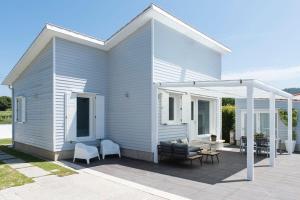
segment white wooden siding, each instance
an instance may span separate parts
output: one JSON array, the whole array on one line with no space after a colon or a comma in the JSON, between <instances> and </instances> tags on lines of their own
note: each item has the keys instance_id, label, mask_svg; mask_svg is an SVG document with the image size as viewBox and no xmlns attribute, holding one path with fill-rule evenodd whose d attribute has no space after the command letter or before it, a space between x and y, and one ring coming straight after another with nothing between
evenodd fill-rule
<instances>
[{"instance_id":1,"label":"white wooden siding","mask_svg":"<svg viewBox=\"0 0 300 200\"><path fill-rule=\"evenodd\" d=\"M154 51L153 74L153 82L172 82L195 81L203 81L220 79L221 75L221 55L181 34L170 28L156 21L154 22ZM177 125L163 125L159 123L158 126L158 137L160 141L169 140L187 137L187 127L185 124ZM220 116L221 112L219 109L216 116ZM158 116L160 121L160 106Z\"/></svg>"},{"instance_id":2,"label":"white wooden siding","mask_svg":"<svg viewBox=\"0 0 300 200\"><path fill-rule=\"evenodd\" d=\"M128 37L115 47L109 51L108 87L107 110L107 136L118 143L124 148L149 152L151 152L151 89L152 85L151 76L151 65L152 61L151 52L151 24L147 23L133 34Z\"/></svg>"},{"instance_id":3,"label":"white wooden siding","mask_svg":"<svg viewBox=\"0 0 300 200\"><path fill-rule=\"evenodd\" d=\"M48 150L53 150L53 110L52 101L53 97L52 93L53 85L53 67L52 57L53 53L52 44L52 40L49 43L33 61L30 65L13 84L14 91L13 97L22 96L26 98L26 123L14 123L14 140L18 142L34 146Z\"/></svg>"},{"instance_id":4,"label":"white wooden siding","mask_svg":"<svg viewBox=\"0 0 300 200\"><path fill-rule=\"evenodd\" d=\"M65 141L64 118L65 114L64 103L64 96L66 92L91 92L100 94L105 96L106 92L107 64L107 53L100 50L64 40L62 39L56 38L56 61L55 80L56 84L55 101L56 108L55 113L55 127L56 133L55 151L70 149L74 147Z\"/></svg>"},{"instance_id":5,"label":"white wooden siding","mask_svg":"<svg viewBox=\"0 0 300 200\"><path fill-rule=\"evenodd\" d=\"M181 67L176 69L170 72L170 78L177 81L190 80L203 80L201 75L218 79L222 78L221 77L221 55L217 52L210 49L171 28L156 21L154 21L154 57L159 60L169 63L175 66ZM163 80L154 74L154 81L158 79ZM158 70L156 69L154 72ZM167 73L170 71L166 71Z\"/></svg>"},{"instance_id":6,"label":"white wooden siding","mask_svg":"<svg viewBox=\"0 0 300 200\"><path fill-rule=\"evenodd\" d=\"M174 125L164 125L160 123L161 121L161 109L160 100L158 100L157 108L158 112L157 114L158 122L158 141L163 141L176 140L178 139L187 137L187 126L186 124Z\"/></svg>"}]
</instances>

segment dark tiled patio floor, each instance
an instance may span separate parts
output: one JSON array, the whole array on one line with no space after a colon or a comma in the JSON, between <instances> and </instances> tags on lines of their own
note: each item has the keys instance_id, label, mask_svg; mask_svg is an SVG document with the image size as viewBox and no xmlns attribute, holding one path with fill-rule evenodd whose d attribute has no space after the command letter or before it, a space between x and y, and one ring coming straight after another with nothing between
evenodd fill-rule
<instances>
[{"instance_id":1,"label":"dark tiled patio floor","mask_svg":"<svg viewBox=\"0 0 300 200\"><path fill-rule=\"evenodd\" d=\"M184 163L164 162L157 164L125 158L120 159L112 157L108 157L107 159L93 162L89 165L84 164L84 162L77 162L85 167L114 176L172 193L193 199L254 199L288 199L300 199L300 154L295 154L290 156L286 155L279 155L276 161L276 167L272 168L268 166L268 159L262 156L255 159L256 164L255 169L255 181L251 182L245 180L246 174L246 156L242 155L238 152L226 151L222 151L219 165L216 161L213 165L210 163L204 163L202 168L197 160L190 166L189 162Z\"/></svg>"}]
</instances>

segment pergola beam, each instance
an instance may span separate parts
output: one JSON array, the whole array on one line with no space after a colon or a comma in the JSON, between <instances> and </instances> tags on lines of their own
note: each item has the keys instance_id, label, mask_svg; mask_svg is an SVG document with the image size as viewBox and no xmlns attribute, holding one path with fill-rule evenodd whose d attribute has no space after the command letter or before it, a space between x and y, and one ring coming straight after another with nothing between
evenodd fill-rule
<instances>
[{"instance_id":1,"label":"pergola beam","mask_svg":"<svg viewBox=\"0 0 300 200\"><path fill-rule=\"evenodd\" d=\"M266 92L270 92L274 93L274 94L286 99L293 98L293 95L290 94L272 86L266 84L260 81L252 79L241 79L239 80L221 80L201 81L180 82L161 82L157 83L159 88L160 87L197 87L201 88L214 87L238 87L245 86L243 87L252 86L255 88L260 89ZM232 96L233 98L236 96Z\"/></svg>"}]
</instances>

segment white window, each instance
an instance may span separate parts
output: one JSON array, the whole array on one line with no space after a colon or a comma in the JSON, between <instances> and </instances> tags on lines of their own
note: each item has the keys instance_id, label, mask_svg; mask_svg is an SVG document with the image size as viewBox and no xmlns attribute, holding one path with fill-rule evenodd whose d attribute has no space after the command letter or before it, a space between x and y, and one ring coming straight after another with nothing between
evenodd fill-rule
<instances>
[{"instance_id":1,"label":"white window","mask_svg":"<svg viewBox=\"0 0 300 200\"><path fill-rule=\"evenodd\" d=\"M161 120L161 124L166 125L177 125L182 123L181 120L182 119L181 114L181 105L182 99L181 101L182 95L183 94L172 93L166 92L168 91L160 91L160 104Z\"/></svg>"},{"instance_id":2,"label":"white window","mask_svg":"<svg viewBox=\"0 0 300 200\"><path fill-rule=\"evenodd\" d=\"M169 124L180 124L181 122L181 95L177 94L171 94L170 92L169 96L169 100L168 115Z\"/></svg>"},{"instance_id":3,"label":"white window","mask_svg":"<svg viewBox=\"0 0 300 200\"><path fill-rule=\"evenodd\" d=\"M15 114L14 112L15 118L15 122L22 123L26 122L25 121L25 119L26 113L25 115L26 109L26 104L25 97L19 96L20 97L16 97L15 102Z\"/></svg>"},{"instance_id":4,"label":"white window","mask_svg":"<svg viewBox=\"0 0 300 200\"><path fill-rule=\"evenodd\" d=\"M169 121L174 121L175 119L175 97L169 97Z\"/></svg>"},{"instance_id":5,"label":"white window","mask_svg":"<svg viewBox=\"0 0 300 200\"><path fill-rule=\"evenodd\" d=\"M259 110L254 112L254 129L255 133L262 133L267 136L269 136L269 111L265 110ZM246 111L242 111L242 127L241 125L243 135L246 135L247 131L247 113ZM275 115L275 133L277 136L278 124L278 112L276 112Z\"/></svg>"}]
</instances>

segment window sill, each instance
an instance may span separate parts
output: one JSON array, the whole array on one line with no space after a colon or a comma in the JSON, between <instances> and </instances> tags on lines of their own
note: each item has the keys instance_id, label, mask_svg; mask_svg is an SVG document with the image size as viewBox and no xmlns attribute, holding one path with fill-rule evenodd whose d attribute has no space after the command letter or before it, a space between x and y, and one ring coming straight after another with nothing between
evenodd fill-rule
<instances>
[{"instance_id":1,"label":"window sill","mask_svg":"<svg viewBox=\"0 0 300 200\"><path fill-rule=\"evenodd\" d=\"M178 125L176 126L180 125L183 125L187 123L175 122L168 122L160 125L164 125L175 126Z\"/></svg>"}]
</instances>

